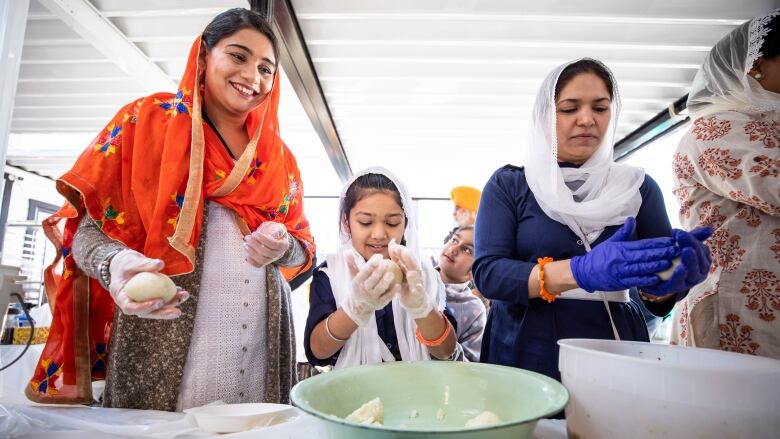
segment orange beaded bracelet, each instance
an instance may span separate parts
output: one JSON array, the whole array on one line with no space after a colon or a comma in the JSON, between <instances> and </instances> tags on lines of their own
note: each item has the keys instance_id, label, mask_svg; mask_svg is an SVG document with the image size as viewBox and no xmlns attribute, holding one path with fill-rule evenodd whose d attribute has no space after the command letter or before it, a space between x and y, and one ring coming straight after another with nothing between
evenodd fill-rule
<instances>
[{"instance_id":1,"label":"orange beaded bracelet","mask_svg":"<svg viewBox=\"0 0 780 439\"><path fill-rule=\"evenodd\" d=\"M542 258L538 258L538 278L540 291L539 293L541 298L545 300L549 303L555 302L556 296L561 292L555 293L550 293L546 290L544 282L544 265L548 263L553 262L553 258L549 257Z\"/></svg>"},{"instance_id":2,"label":"orange beaded bracelet","mask_svg":"<svg viewBox=\"0 0 780 439\"><path fill-rule=\"evenodd\" d=\"M445 330L441 336L434 340L429 340L425 339L420 331L419 326L416 330L416 337L419 342L423 345L429 347L436 347L441 345L445 341L447 337L450 333L452 329L451 325L445 314L441 313L443 319L445 324Z\"/></svg>"}]
</instances>

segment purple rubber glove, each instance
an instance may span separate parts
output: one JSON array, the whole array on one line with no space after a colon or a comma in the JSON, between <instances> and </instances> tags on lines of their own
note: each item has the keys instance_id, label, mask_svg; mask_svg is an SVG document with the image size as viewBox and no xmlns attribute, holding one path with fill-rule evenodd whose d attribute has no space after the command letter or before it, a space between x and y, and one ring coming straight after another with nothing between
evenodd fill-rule
<instances>
[{"instance_id":1,"label":"purple rubber glove","mask_svg":"<svg viewBox=\"0 0 780 439\"><path fill-rule=\"evenodd\" d=\"M574 278L579 286L589 292L600 291L615 291L624 290L631 287L642 287L649 286L659 283L659 278L654 274L670 267L671 261L676 255L678 251L673 238L655 238L629 241L636 225L635 218L628 217L626 222L612 237L598 245L585 255L575 257L570 260L570 267Z\"/></svg>"},{"instance_id":2,"label":"purple rubber glove","mask_svg":"<svg viewBox=\"0 0 780 439\"><path fill-rule=\"evenodd\" d=\"M641 287L644 292L656 296L664 296L685 291L698 284L707 277L712 260L708 246L703 243L714 231L709 227L700 227L688 232L677 229L673 230L673 236L680 249L681 257L681 262L668 280L651 286Z\"/></svg>"}]
</instances>

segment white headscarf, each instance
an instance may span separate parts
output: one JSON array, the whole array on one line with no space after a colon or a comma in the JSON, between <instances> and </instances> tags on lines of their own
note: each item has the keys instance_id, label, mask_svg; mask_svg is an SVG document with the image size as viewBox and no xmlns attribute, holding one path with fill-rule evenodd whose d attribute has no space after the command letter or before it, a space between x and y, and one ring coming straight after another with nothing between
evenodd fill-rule
<instances>
[{"instance_id":1,"label":"white headscarf","mask_svg":"<svg viewBox=\"0 0 780 439\"><path fill-rule=\"evenodd\" d=\"M422 258L417 235L417 222L411 198L405 186L397 177L384 168L372 167L356 173L344 187L340 195L340 206L343 202L347 191L358 177L368 174L381 174L390 179L399 190L403 208L407 223L404 233L405 245L422 266L423 282L425 289L435 308L440 311L444 309L445 299L445 290L440 278L428 258ZM393 356L378 334L375 316L372 314L369 321L352 334L340 352L335 368L341 368L365 364L372 364L384 361L394 361ZM341 244L336 254L327 256L327 268L322 270L328 275L337 306L341 306L352 290L352 278L345 258L355 258L360 267L366 262L353 247L350 233L339 220ZM416 325L413 319L408 316L406 310L400 305L399 298L395 297L392 301L393 316L400 354L403 360L412 361L431 359L427 348L417 341L415 335Z\"/></svg>"},{"instance_id":2,"label":"white headscarf","mask_svg":"<svg viewBox=\"0 0 780 439\"><path fill-rule=\"evenodd\" d=\"M696 75L686 104L694 119L723 111L764 112L772 111L780 112L780 94L765 90L757 81L748 74L755 62L761 55L761 49L765 37L770 31L768 25L774 17L780 15L780 9L776 9L767 15L755 18L739 26L719 41L708 54Z\"/></svg>"},{"instance_id":3,"label":"white headscarf","mask_svg":"<svg viewBox=\"0 0 780 439\"><path fill-rule=\"evenodd\" d=\"M598 61L609 75L613 86L613 97L611 103L611 118L602 142L590 158L578 168L561 168L558 163L557 150L555 86L561 73L567 66L581 60L575 60L558 67L548 74L537 95L529 131L529 140L525 165L525 176L531 190L544 213L553 220L566 225L587 244L593 243L608 225L622 225L628 216L637 216L642 201L639 189L644 180L644 169L614 163L613 158L613 146L615 130L621 105L617 84L610 70ZM565 183L575 184L580 181L582 185L572 191Z\"/></svg>"}]
</instances>

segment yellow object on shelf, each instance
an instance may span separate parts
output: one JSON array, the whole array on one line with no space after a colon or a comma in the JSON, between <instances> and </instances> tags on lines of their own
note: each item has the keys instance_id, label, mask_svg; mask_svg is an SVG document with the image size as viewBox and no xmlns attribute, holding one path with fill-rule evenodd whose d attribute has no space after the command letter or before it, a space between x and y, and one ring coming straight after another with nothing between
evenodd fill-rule
<instances>
[{"instance_id":1,"label":"yellow object on shelf","mask_svg":"<svg viewBox=\"0 0 780 439\"><path fill-rule=\"evenodd\" d=\"M13 329L13 335L12 344L26 345L29 339L31 327L18 327ZM50 327L36 327L33 338L32 344L41 344L45 343L49 334Z\"/></svg>"}]
</instances>

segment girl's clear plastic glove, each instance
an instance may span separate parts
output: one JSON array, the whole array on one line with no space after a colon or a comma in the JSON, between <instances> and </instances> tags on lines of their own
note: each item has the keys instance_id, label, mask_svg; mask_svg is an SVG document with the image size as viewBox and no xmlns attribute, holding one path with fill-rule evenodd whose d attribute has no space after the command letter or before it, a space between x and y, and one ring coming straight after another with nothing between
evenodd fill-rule
<instances>
[{"instance_id":1,"label":"girl's clear plastic glove","mask_svg":"<svg viewBox=\"0 0 780 439\"><path fill-rule=\"evenodd\" d=\"M244 237L244 241L247 252L247 261L252 265L256 267L262 267L276 261L282 257L289 247L288 235L285 225L272 221L268 221L261 224L256 231Z\"/></svg>"},{"instance_id":2,"label":"girl's clear plastic glove","mask_svg":"<svg viewBox=\"0 0 780 439\"><path fill-rule=\"evenodd\" d=\"M399 265L405 274L405 281L402 286L400 293L400 303L406 310L413 319L420 319L426 317L433 309L433 304L427 294L423 283L422 270L419 262L415 259L410 250L406 247L398 244L393 240L389 245L388 250L390 258Z\"/></svg>"},{"instance_id":3,"label":"girl's clear plastic glove","mask_svg":"<svg viewBox=\"0 0 780 439\"><path fill-rule=\"evenodd\" d=\"M173 319L181 316L181 310L177 307L189 298L189 293L177 287L177 292L171 300L166 302L162 299L152 299L141 302L137 302L129 298L124 291L124 286L132 277L141 272L159 272L164 266L164 261L157 259L151 259L134 250L127 249L119 252L111 260L109 266L110 280L109 291L116 304L124 314L137 316L142 318L157 319Z\"/></svg>"},{"instance_id":4,"label":"girl's clear plastic glove","mask_svg":"<svg viewBox=\"0 0 780 439\"><path fill-rule=\"evenodd\" d=\"M359 270L353 258L348 257L346 262L352 275L352 291L342 305L343 311L359 326L365 325L376 310L384 308L400 291L400 284L391 285L395 276L380 263L383 258L381 254L374 254Z\"/></svg>"}]
</instances>

